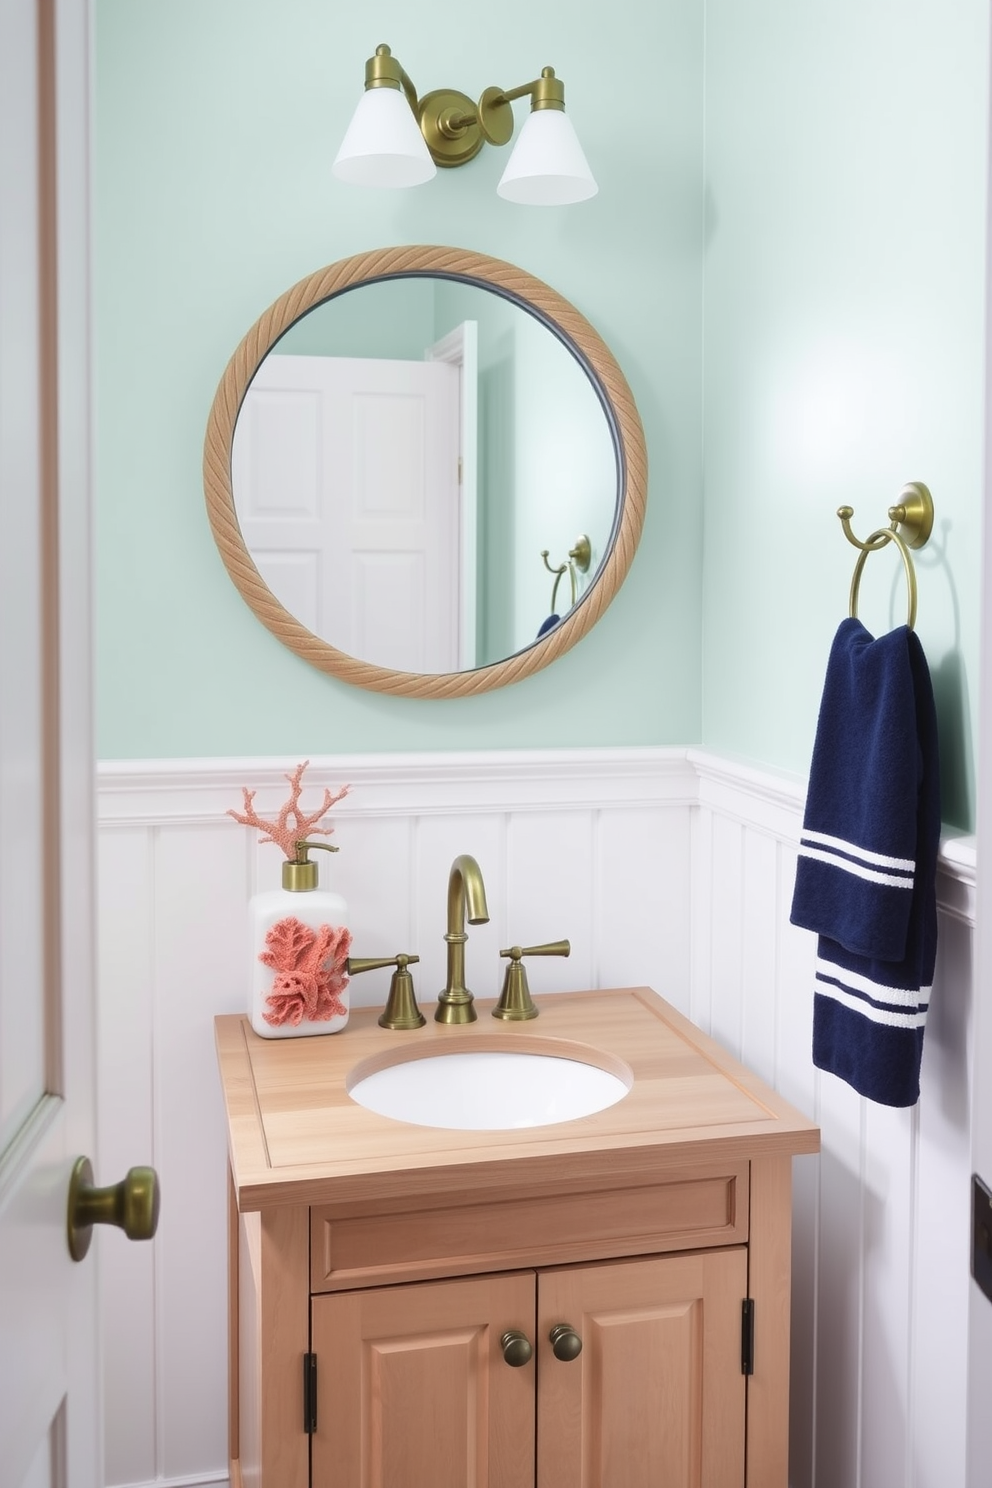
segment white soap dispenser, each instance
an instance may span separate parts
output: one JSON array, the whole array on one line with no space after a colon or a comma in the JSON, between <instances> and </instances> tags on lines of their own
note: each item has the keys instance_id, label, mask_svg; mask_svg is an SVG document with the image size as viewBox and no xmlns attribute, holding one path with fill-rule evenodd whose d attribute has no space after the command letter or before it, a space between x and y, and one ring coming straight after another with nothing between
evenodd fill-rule
<instances>
[{"instance_id":1,"label":"white soap dispenser","mask_svg":"<svg viewBox=\"0 0 992 1488\"><path fill-rule=\"evenodd\" d=\"M251 989L250 1020L255 1033L267 1038L286 1038L340 1032L348 1023L350 1002L347 962L352 937L347 925L347 903L339 893L319 890L318 864L308 858L308 849L339 850L330 844L301 840L295 842L295 857L282 863L282 888L256 894L250 901Z\"/></svg>"}]
</instances>

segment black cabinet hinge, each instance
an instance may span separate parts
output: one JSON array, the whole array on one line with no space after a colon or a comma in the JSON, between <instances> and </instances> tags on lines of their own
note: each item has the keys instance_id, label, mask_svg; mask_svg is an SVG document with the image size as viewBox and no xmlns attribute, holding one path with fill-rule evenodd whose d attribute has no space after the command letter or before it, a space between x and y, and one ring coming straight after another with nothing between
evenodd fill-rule
<instances>
[{"instance_id":1,"label":"black cabinet hinge","mask_svg":"<svg viewBox=\"0 0 992 1488\"><path fill-rule=\"evenodd\" d=\"M741 1335L741 1367L743 1375L751 1376L754 1372L754 1300L746 1297L742 1302Z\"/></svg>"},{"instance_id":2,"label":"black cabinet hinge","mask_svg":"<svg viewBox=\"0 0 992 1488\"><path fill-rule=\"evenodd\" d=\"M303 1357L303 1429L307 1435L315 1434L317 1422L317 1363L316 1354L306 1353Z\"/></svg>"}]
</instances>

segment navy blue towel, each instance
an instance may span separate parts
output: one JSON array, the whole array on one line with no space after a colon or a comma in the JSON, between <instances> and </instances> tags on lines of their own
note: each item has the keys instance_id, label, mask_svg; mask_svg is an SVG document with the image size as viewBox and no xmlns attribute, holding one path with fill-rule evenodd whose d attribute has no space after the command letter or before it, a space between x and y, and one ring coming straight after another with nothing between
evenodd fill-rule
<instances>
[{"instance_id":1,"label":"navy blue towel","mask_svg":"<svg viewBox=\"0 0 992 1488\"><path fill-rule=\"evenodd\" d=\"M840 624L829 658L814 747L791 916L793 923L818 933L813 1032L813 1064L838 1075L866 1097L891 1106L911 1106L918 1100L923 1037L933 978L937 937L935 881L940 831L939 770L936 715L929 671L918 637L905 625L875 640L857 619Z\"/></svg>"}]
</instances>

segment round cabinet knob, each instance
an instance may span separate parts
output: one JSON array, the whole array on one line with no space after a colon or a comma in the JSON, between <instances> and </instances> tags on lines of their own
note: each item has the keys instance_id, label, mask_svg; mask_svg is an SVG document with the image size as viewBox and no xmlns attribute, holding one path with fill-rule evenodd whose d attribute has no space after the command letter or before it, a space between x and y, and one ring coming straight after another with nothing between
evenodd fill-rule
<instances>
[{"instance_id":1,"label":"round cabinet knob","mask_svg":"<svg viewBox=\"0 0 992 1488\"><path fill-rule=\"evenodd\" d=\"M527 1364L531 1360L533 1353L532 1346L523 1332L516 1329L511 1329L504 1332L501 1337L500 1344L505 1362L512 1367L520 1367Z\"/></svg>"},{"instance_id":2,"label":"round cabinet knob","mask_svg":"<svg viewBox=\"0 0 992 1488\"><path fill-rule=\"evenodd\" d=\"M67 1216L68 1247L73 1260L81 1261L89 1249L94 1224L111 1224L121 1228L129 1240L150 1240L156 1232L160 1203L160 1185L155 1169L148 1167L137 1167L130 1169L124 1180L116 1185L100 1188L93 1186L93 1171L89 1158L79 1157L74 1165L70 1181Z\"/></svg>"},{"instance_id":3,"label":"round cabinet knob","mask_svg":"<svg viewBox=\"0 0 992 1488\"><path fill-rule=\"evenodd\" d=\"M576 1359L582 1350L582 1340L571 1325L563 1323L555 1326L551 1331L549 1336L553 1352L557 1359L566 1362Z\"/></svg>"}]
</instances>

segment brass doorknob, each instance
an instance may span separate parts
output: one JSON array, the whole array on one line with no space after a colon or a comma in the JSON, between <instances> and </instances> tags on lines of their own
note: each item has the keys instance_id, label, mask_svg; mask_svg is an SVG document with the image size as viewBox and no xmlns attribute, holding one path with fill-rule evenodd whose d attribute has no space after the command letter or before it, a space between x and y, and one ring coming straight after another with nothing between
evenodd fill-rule
<instances>
[{"instance_id":1,"label":"brass doorknob","mask_svg":"<svg viewBox=\"0 0 992 1488\"><path fill-rule=\"evenodd\" d=\"M160 1185L155 1169L148 1167L135 1167L129 1170L124 1180L116 1185L100 1188L94 1187L92 1166L88 1158L80 1157L75 1162L70 1181L67 1214L67 1235L70 1254L75 1261L81 1261L89 1249L94 1224L111 1224L122 1228L129 1239L140 1240L152 1239L156 1231L160 1205Z\"/></svg>"},{"instance_id":2,"label":"brass doorknob","mask_svg":"<svg viewBox=\"0 0 992 1488\"><path fill-rule=\"evenodd\" d=\"M504 1332L499 1340L505 1362L512 1367L521 1367L529 1362L533 1354L533 1349L525 1334L521 1330L513 1329Z\"/></svg>"},{"instance_id":3,"label":"brass doorknob","mask_svg":"<svg viewBox=\"0 0 992 1488\"><path fill-rule=\"evenodd\" d=\"M561 1323L555 1326L550 1332L549 1336L555 1358L566 1362L574 1360L582 1351L582 1340L570 1324Z\"/></svg>"}]
</instances>

